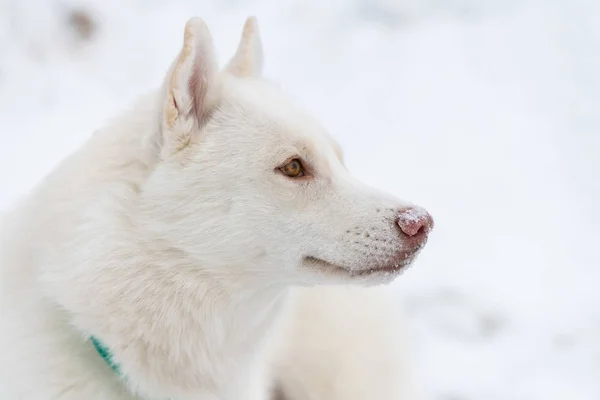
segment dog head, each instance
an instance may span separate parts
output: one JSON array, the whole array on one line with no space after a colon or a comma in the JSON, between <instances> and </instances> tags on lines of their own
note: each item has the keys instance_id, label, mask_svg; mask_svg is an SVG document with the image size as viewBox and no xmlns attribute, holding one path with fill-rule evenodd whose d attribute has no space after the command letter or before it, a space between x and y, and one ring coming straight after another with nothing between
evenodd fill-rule
<instances>
[{"instance_id":1,"label":"dog head","mask_svg":"<svg viewBox=\"0 0 600 400\"><path fill-rule=\"evenodd\" d=\"M342 282L380 283L390 281L412 262L424 244L434 223L428 213L420 208L363 184L353 177L344 166L340 147L319 123L297 106L277 88L261 78L262 50L256 20L252 17L246 22L238 49L224 70L218 70L212 39L204 21L193 19L186 23L183 48L167 74L160 101L160 133L153 139L158 161L144 189L143 206L152 230L195 260L202 269L217 274L252 277L269 281L299 284Z\"/></svg>"}]
</instances>

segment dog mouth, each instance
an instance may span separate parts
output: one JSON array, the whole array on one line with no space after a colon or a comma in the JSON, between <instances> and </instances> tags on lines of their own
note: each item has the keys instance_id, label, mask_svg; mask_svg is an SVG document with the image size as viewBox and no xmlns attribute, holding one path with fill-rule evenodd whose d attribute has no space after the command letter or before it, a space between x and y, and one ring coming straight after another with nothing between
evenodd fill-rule
<instances>
[{"instance_id":1,"label":"dog mouth","mask_svg":"<svg viewBox=\"0 0 600 400\"><path fill-rule=\"evenodd\" d=\"M401 273L413 263L419 251L410 251L402 253L392 261L380 264L371 265L361 268L352 268L344 266L313 256L305 256L302 263L307 267L322 274L330 276L342 276L352 278L364 278L377 275L390 276L395 276Z\"/></svg>"}]
</instances>

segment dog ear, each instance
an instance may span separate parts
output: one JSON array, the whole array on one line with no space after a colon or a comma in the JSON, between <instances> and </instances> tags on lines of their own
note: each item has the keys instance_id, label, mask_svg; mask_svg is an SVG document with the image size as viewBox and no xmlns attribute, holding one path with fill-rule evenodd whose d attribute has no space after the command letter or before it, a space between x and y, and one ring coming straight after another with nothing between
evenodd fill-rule
<instances>
[{"instance_id":1,"label":"dog ear","mask_svg":"<svg viewBox=\"0 0 600 400\"><path fill-rule=\"evenodd\" d=\"M193 133L205 123L216 103L217 80L218 66L213 41L208 28L200 18L192 18L185 24L183 47L168 73L164 86L164 98L162 110L162 129L161 146L163 151L172 154L184 148L189 142Z\"/></svg>"},{"instance_id":2,"label":"dog ear","mask_svg":"<svg viewBox=\"0 0 600 400\"><path fill-rule=\"evenodd\" d=\"M245 23L241 39L235 54L225 69L234 75L240 77L247 77L258 76L262 73L263 57L263 53L258 24L256 17L249 17Z\"/></svg>"}]
</instances>

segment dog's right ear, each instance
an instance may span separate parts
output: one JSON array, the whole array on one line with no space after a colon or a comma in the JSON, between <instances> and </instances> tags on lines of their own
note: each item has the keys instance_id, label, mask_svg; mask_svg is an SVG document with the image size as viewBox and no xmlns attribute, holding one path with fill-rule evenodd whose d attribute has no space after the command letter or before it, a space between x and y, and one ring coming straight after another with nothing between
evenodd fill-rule
<instances>
[{"instance_id":1,"label":"dog's right ear","mask_svg":"<svg viewBox=\"0 0 600 400\"><path fill-rule=\"evenodd\" d=\"M200 18L192 18L186 24L184 34L184 44L178 56L171 67L164 84L164 96L162 105L160 146L163 157L174 154L185 147L189 143L193 133L203 126L216 103L216 84L218 68L213 41L207 26Z\"/></svg>"}]
</instances>

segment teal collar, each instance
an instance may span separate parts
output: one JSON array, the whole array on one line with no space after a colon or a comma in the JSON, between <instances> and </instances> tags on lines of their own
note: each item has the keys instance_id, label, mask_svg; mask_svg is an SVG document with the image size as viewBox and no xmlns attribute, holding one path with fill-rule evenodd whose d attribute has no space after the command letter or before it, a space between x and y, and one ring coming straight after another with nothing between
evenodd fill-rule
<instances>
[{"instance_id":1,"label":"teal collar","mask_svg":"<svg viewBox=\"0 0 600 400\"><path fill-rule=\"evenodd\" d=\"M95 348L98 353L111 368L115 372L121 376L121 372L118 364L114 362L112 353L110 351L102 342L95 337L91 335L90 339Z\"/></svg>"},{"instance_id":2,"label":"teal collar","mask_svg":"<svg viewBox=\"0 0 600 400\"><path fill-rule=\"evenodd\" d=\"M123 378L120 368L118 363L114 362L113 356L109 349L103 344L100 340L93 336L91 336L90 339L95 348L98 353L104 360L109 367L122 378Z\"/></svg>"}]
</instances>

